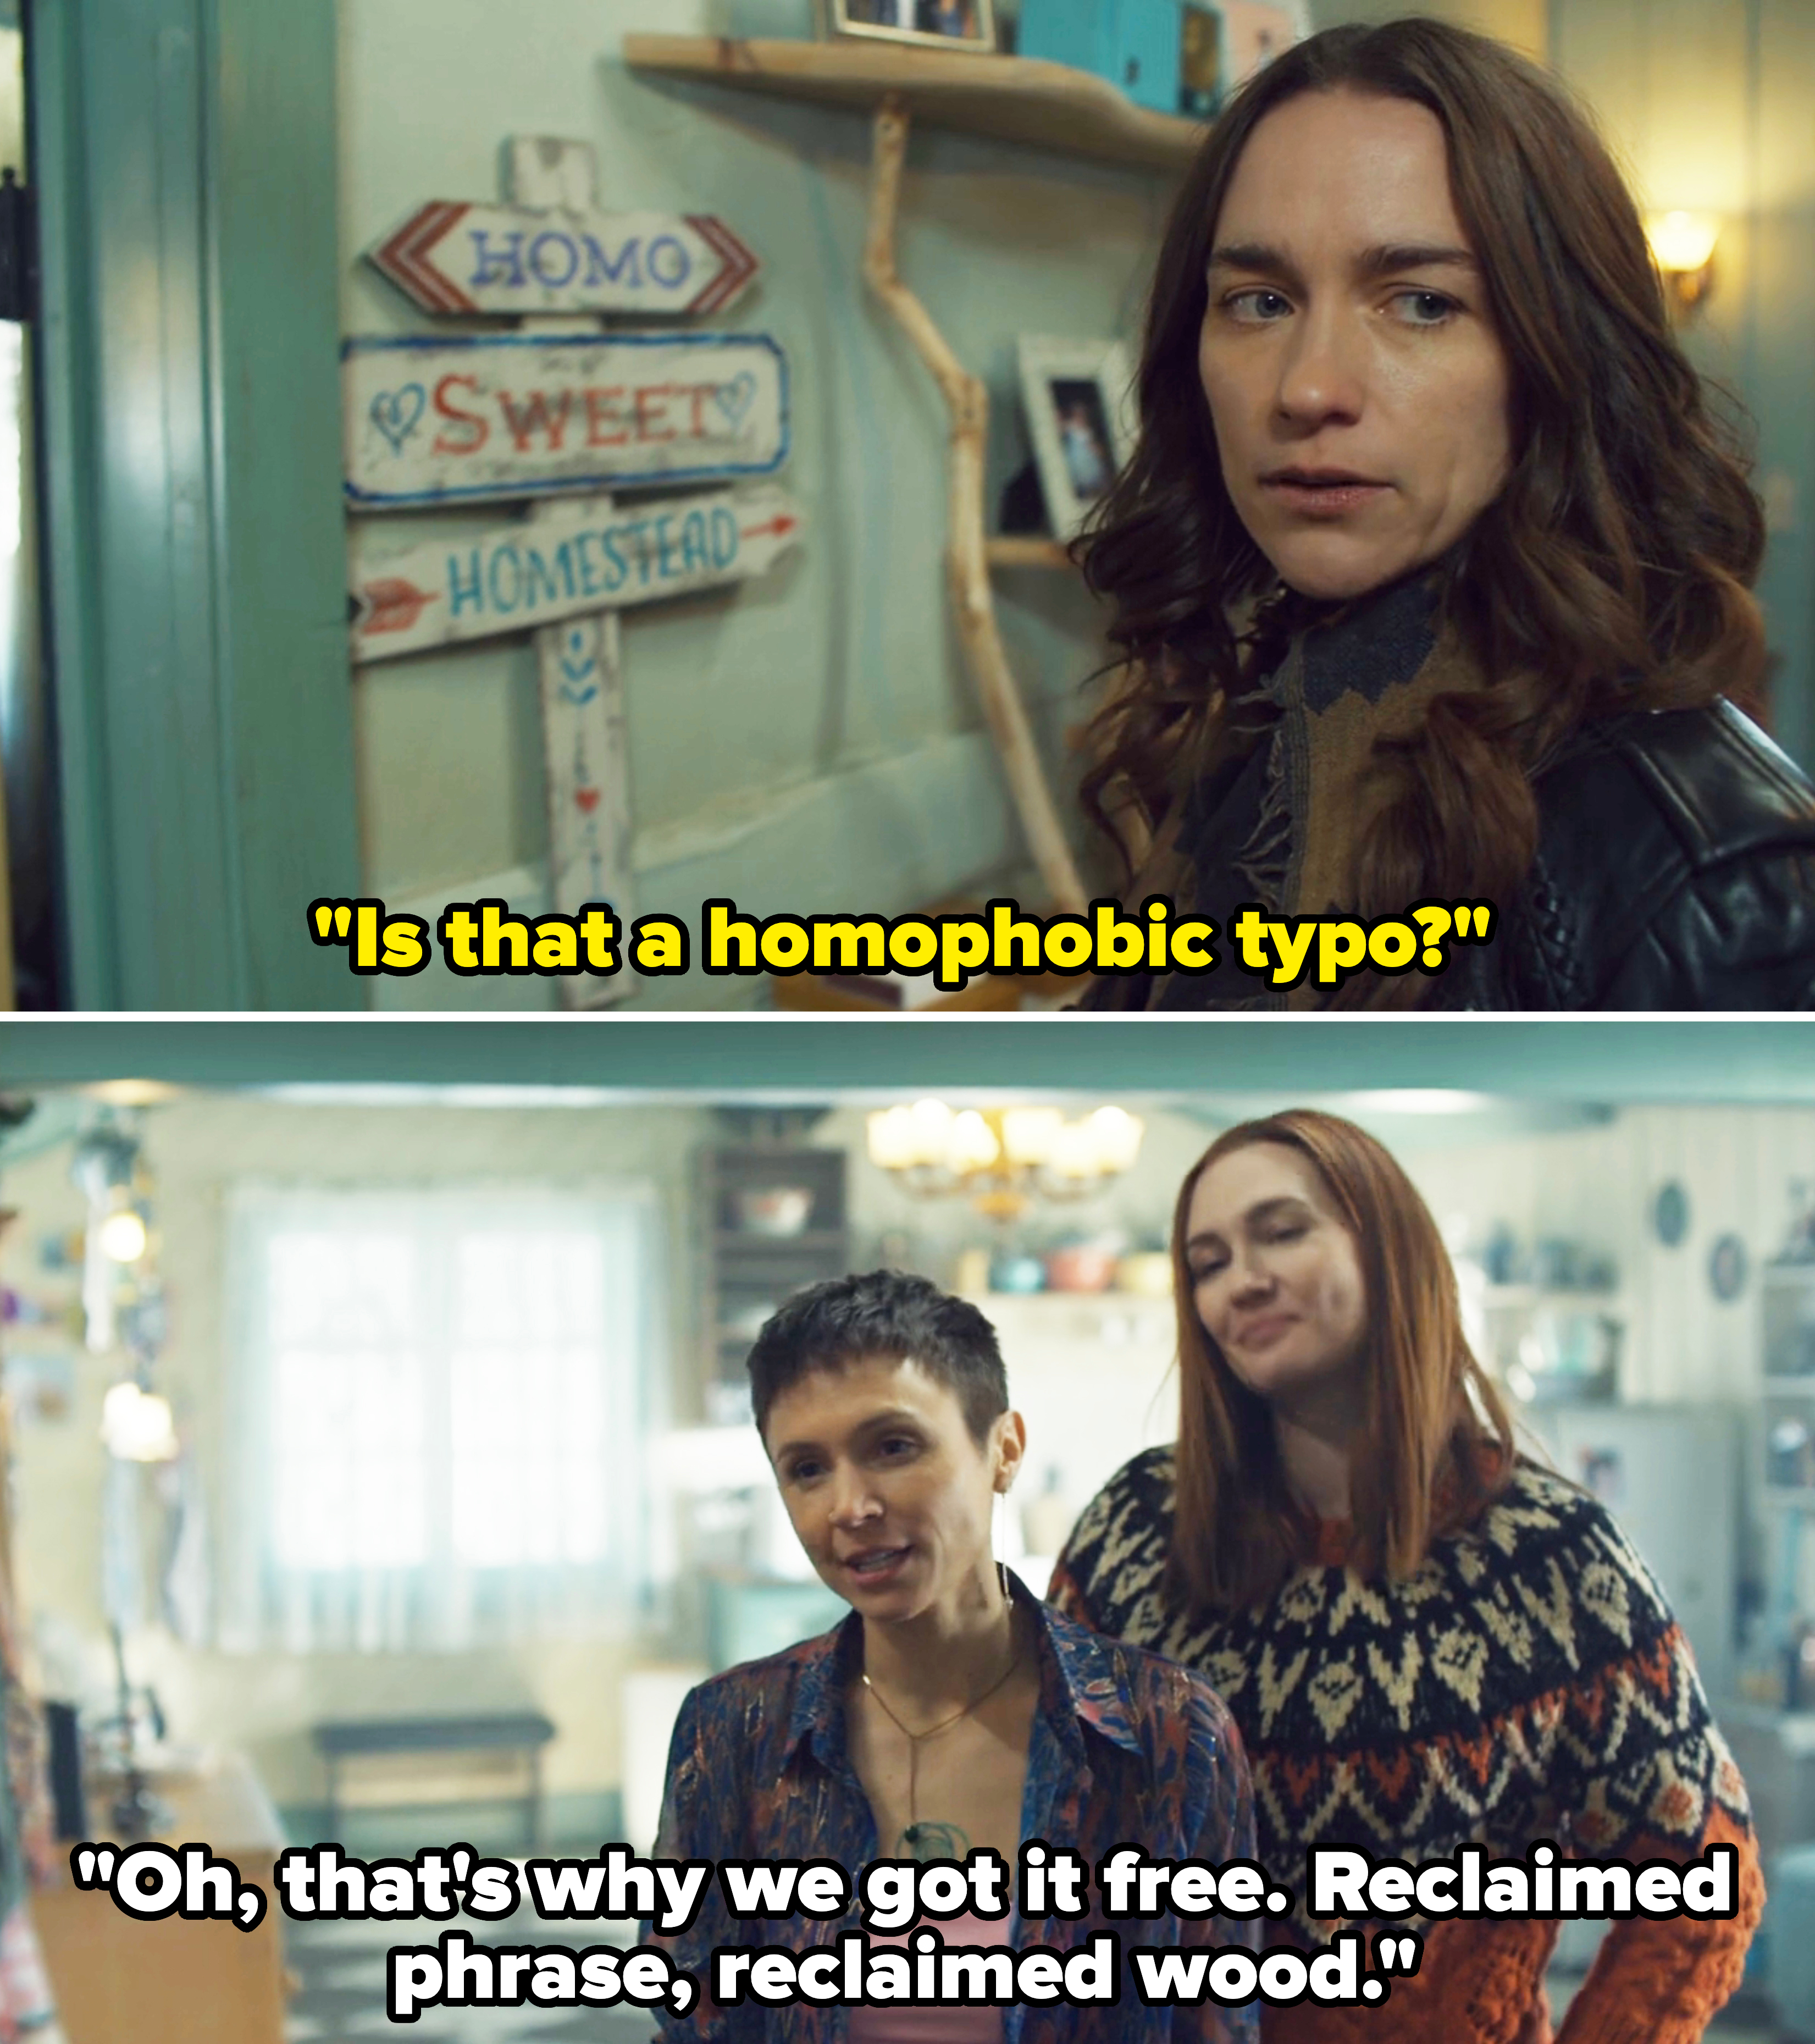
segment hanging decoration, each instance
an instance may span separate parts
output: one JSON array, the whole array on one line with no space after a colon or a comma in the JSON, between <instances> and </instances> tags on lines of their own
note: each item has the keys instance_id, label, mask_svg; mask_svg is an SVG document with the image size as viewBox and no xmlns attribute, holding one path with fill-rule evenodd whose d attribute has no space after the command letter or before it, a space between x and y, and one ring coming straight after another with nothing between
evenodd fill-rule
<instances>
[{"instance_id":1,"label":"hanging decoration","mask_svg":"<svg viewBox=\"0 0 1815 2044\"><path fill-rule=\"evenodd\" d=\"M1145 1131L1140 1118L1110 1105L1076 1120L1068 1120L1058 1108L1037 1106L957 1109L934 1098L878 1111L867 1117L867 1146L870 1161L917 1197L965 1196L992 1220L1016 1219L1036 1201L1065 1202L1095 1197L1133 1166Z\"/></svg>"}]
</instances>

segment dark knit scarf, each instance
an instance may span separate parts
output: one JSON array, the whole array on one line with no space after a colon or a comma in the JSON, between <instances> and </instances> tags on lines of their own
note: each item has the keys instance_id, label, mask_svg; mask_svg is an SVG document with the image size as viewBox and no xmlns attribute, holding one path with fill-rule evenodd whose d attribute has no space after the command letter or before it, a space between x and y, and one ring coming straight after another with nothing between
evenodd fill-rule
<instances>
[{"instance_id":1,"label":"dark knit scarf","mask_svg":"<svg viewBox=\"0 0 1815 2044\"><path fill-rule=\"evenodd\" d=\"M1435 697L1480 688L1481 675L1438 617L1441 573L1430 571L1334 609L1295 603L1298 621L1279 657L1226 708L1224 741L1207 777L1188 793L1128 894L1134 908L1154 892L1169 894L1180 911L1208 916L1223 933L1223 965L1208 979L1167 974L1100 985L1091 1006L1272 1009L1322 1005L1314 987L1282 996L1231 965L1228 924L1237 906L1253 902L1275 916L1353 910L1355 851L1389 792L1377 749L1381 740L1409 736L1419 729Z\"/></svg>"}]
</instances>

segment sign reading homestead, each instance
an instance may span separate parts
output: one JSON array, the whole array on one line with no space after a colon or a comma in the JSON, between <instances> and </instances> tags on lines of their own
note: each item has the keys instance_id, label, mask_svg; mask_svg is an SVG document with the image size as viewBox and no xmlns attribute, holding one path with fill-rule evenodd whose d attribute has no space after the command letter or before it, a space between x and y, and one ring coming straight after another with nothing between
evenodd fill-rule
<instances>
[{"instance_id":1,"label":"sign reading homestead","mask_svg":"<svg viewBox=\"0 0 1815 2044\"><path fill-rule=\"evenodd\" d=\"M768 485L616 505L596 501L545 506L536 518L368 556L356 551L352 567L352 659L367 663L416 651L542 626L588 613L659 601L757 577L797 542L802 521L794 502L779 486Z\"/></svg>"},{"instance_id":2,"label":"sign reading homestead","mask_svg":"<svg viewBox=\"0 0 1815 2044\"><path fill-rule=\"evenodd\" d=\"M670 482L730 480L772 474L785 460L789 440L788 370L780 347L767 335L524 335L353 340L342 344L347 497L353 509L385 509Z\"/></svg>"}]
</instances>

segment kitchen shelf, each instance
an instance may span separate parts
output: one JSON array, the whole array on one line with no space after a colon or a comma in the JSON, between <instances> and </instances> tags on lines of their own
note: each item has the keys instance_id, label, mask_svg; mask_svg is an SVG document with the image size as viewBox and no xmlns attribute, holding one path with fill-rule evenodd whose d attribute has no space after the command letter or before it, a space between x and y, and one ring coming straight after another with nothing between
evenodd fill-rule
<instances>
[{"instance_id":1,"label":"kitchen shelf","mask_svg":"<svg viewBox=\"0 0 1815 2044\"><path fill-rule=\"evenodd\" d=\"M708 1410L712 1410L713 1387L739 1385L753 1337L730 1326L733 1316L761 1305L769 1312L808 1283L844 1274L850 1269L846 1195L847 1152L781 1141L713 1144L700 1151L696 1161L700 1246L704 1251L700 1325ZM801 1186L813 1195L807 1228L792 1235L767 1235L732 1225L739 1193L783 1185Z\"/></svg>"},{"instance_id":2,"label":"kitchen shelf","mask_svg":"<svg viewBox=\"0 0 1815 2044\"><path fill-rule=\"evenodd\" d=\"M1514 1310L1541 1307L1613 1310L1622 1305L1622 1294L1615 1288L1543 1286L1525 1284L1488 1285L1480 1296L1486 1308Z\"/></svg>"},{"instance_id":3,"label":"kitchen shelf","mask_svg":"<svg viewBox=\"0 0 1815 2044\"><path fill-rule=\"evenodd\" d=\"M846 1236L842 1230L809 1230L790 1235L769 1235L754 1231L720 1228L716 1232L716 1241L719 1251L768 1256L813 1255L843 1248Z\"/></svg>"},{"instance_id":4,"label":"kitchen shelf","mask_svg":"<svg viewBox=\"0 0 1815 2044\"><path fill-rule=\"evenodd\" d=\"M1139 109L1110 82L1073 67L1038 60L847 40L769 40L634 33L624 39L624 62L635 69L872 113L884 95L899 95L915 117L925 122L1142 170L1182 171L1201 147L1207 129L1195 121Z\"/></svg>"}]
</instances>

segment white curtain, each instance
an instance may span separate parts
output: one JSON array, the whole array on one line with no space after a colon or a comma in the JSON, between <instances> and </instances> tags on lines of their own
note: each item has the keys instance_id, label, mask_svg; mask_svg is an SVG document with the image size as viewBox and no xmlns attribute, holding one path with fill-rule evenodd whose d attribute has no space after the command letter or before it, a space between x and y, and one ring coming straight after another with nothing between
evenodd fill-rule
<instances>
[{"instance_id":1,"label":"white curtain","mask_svg":"<svg viewBox=\"0 0 1815 2044\"><path fill-rule=\"evenodd\" d=\"M570 1193L543 1189L302 1189L244 1185L230 1198L228 1324L232 1397L229 1527L222 1541L221 1645L244 1651L456 1650L524 1637L594 1633L624 1622L643 1572L639 1473L647 1362L654 1352L654 1200L643 1185Z\"/></svg>"}]
</instances>

